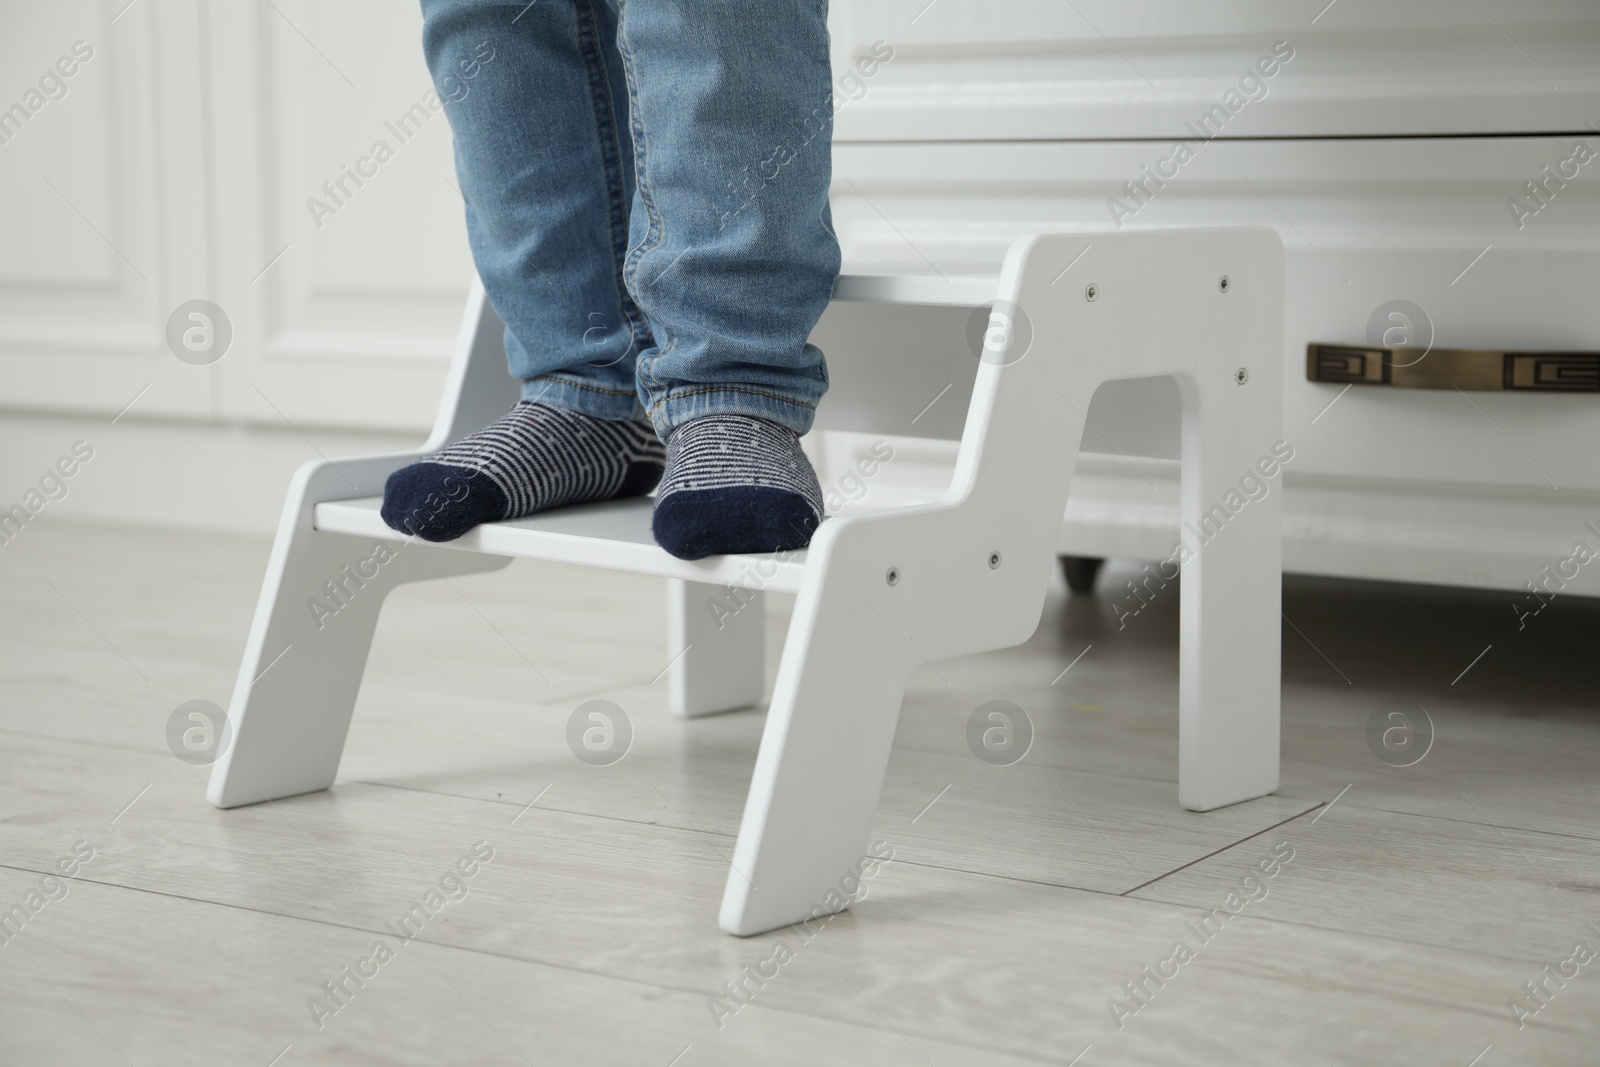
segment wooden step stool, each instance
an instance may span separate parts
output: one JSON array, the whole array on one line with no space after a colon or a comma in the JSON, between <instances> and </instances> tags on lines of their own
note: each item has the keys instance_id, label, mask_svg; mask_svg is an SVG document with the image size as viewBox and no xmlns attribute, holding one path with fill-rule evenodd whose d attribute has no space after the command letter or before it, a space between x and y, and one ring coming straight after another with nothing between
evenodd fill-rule
<instances>
[{"instance_id":1,"label":"wooden step stool","mask_svg":"<svg viewBox=\"0 0 1600 1067\"><path fill-rule=\"evenodd\" d=\"M1265 795L1279 784L1280 492L1231 508L1241 478L1272 450L1282 431L1283 264L1281 243L1270 228L1232 228L1034 236L1012 245L998 280L843 276L833 300L876 305L994 305L950 488L938 503L831 518L801 553L680 561L653 544L649 498L584 505L481 527L444 546L401 537L380 521L380 495L389 473L498 419L520 395L506 371L501 325L478 286L471 295L434 432L419 451L305 464L292 482L229 712L234 742L213 768L207 798L225 808L324 789L333 784L383 596L396 584L494 570L522 557L661 576L671 580L670 648L690 648L672 667L672 704L685 717L759 703L763 694L761 604L717 622L703 606L730 586L798 594L723 898L719 924L730 933L748 936L826 912L830 891L865 853L906 683L920 663L1019 645L1036 630L1054 569L1062 518L1092 394L1105 381L1170 375L1181 394L1181 509L1184 522L1211 537L1181 568L1179 803L1199 812ZM306 603L345 565L367 553L374 539L406 542L339 614L339 626L320 630ZM829 359L872 359L871 352L835 353Z\"/></svg>"}]
</instances>

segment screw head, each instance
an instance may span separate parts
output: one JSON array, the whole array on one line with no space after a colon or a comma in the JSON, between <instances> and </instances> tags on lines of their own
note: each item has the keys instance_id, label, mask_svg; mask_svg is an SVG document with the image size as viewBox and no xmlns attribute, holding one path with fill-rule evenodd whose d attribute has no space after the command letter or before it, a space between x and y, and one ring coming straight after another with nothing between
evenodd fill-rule
<instances>
[{"instance_id":1,"label":"screw head","mask_svg":"<svg viewBox=\"0 0 1600 1067\"><path fill-rule=\"evenodd\" d=\"M1237 384L1243 386L1248 380L1249 376L1247 368L1241 367L1234 373L1234 379Z\"/></svg>"},{"instance_id":2,"label":"screw head","mask_svg":"<svg viewBox=\"0 0 1600 1067\"><path fill-rule=\"evenodd\" d=\"M885 577L886 583L891 586L898 584L900 577L900 573L897 567L891 566L887 571Z\"/></svg>"},{"instance_id":3,"label":"screw head","mask_svg":"<svg viewBox=\"0 0 1600 1067\"><path fill-rule=\"evenodd\" d=\"M1095 283L1091 283L1086 286L1085 293L1086 300L1093 302L1098 294L1098 288Z\"/></svg>"},{"instance_id":4,"label":"screw head","mask_svg":"<svg viewBox=\"0 0 1600 1067\"><path fill-rule=\"evenodd\" d=\"M992 551L988 558L988 564L991 569L997 569L1001 561L1001 554L997 551Z\"/></svg>"},{"instance_id":5,"label":"screw head","mask_svg":"<svg viewBox=\"0 0 1600 1067\"><path fill-rule=\"evenodd\" d=\"M1219 278L1218 285L1219 291L1224 294L1230 291L1231 286L1231 282L1228 275L1223 275Z\"/></svg>"}]
</instances>

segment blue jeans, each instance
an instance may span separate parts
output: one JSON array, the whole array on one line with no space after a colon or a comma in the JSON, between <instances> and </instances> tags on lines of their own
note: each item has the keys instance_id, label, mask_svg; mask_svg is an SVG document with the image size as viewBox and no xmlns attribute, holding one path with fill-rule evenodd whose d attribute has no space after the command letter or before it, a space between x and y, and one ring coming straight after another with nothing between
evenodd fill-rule
<instances>
[{"instance_id":1,"label":"blue jeans","mask_svg":"<svg viewBox=\"0 0 1600 1067\"><path fill-rule=\"evenodd\" d=\"M423 0L425 58L454 130L456 164L474 259L489 298L505 323L510 372L524 382L523 396L609 420L647 416L662 437L687 420L710 414L754 415L805 433L828 380L823 355L806 340L828 301L840 262L827 199L833 111L825 0L513 0Z\"/></svg>"}]
</instances>

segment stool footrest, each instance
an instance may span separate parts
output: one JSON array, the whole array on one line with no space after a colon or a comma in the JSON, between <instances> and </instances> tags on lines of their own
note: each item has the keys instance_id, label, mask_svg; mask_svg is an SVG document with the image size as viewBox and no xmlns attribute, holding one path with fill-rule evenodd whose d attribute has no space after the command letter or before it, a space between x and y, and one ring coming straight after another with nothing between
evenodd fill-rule
<instances>
[{"instance_id":1,"label":"stool footrest","mask_svg":"<svg viewBox=\"0 0 1600 1067\"><path fill-rule=\"evenodd\" d=\"M797 592L804 576L806 552L720 556L698 561L680 560L656 545L650 527L652 501L648 496L565 507L520 519L481 525L456 540L429 546L509 557L535 559L686 580L705 584L787 592ZM386 526L380 514L381 497L371 497L315 504L313 520L316 530L398 541L412 540Z\"/></svg>"}]
</instances>

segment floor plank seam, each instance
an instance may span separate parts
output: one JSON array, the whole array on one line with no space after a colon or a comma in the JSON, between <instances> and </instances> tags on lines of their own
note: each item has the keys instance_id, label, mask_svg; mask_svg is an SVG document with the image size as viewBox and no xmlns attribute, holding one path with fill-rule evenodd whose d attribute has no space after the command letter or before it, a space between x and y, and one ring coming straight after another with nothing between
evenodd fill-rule
<instances>
[{"instance_id":1,"label":"floor plank seam","mask_svg":"<svg viewBox=\"0 0 1600 1067\"><path fill-rule=\"evenodd\" d=\"M105 741L83 738L62 737L30 731L24 731L6 727L0 727L0 735L72 745L81 745L101 750L123 753L129 752L159 757L163 750L148 748L142 748Z\"/></svg>"},{"instance_id":2,"label":"floor plank seam","mask_svg":"<svg viewBox=\"0 0 1600 1067\"><path fill-rule=\"evenodd\" d=\"M219 901L77 876L75 880L109 890L133 892L191 904L232 910L336 930L381 936L389 931L332 920ZM709 995L704 990L640 980L634 977L534 957L514 955L476 947L419 938L421 943L439 949L576 974L697 997ZM1424 948L1454 952L1484 960L1535 967L1542 961L1531 954L1525 957L1507 956L1498 953L1466 950L1452 946L1390 936L1384 940ZM1057 1062L1001 1046L973 1044L915 1030L905 1031L930 1041L997 1053L1039 1063ZM1250 924L1308 929L1341 937L1371 937L1338 928L1257 915L1239 915ZM887 1032L854 1019L767 1004L762 1009L783 1015ZM1201 906L1151 897L1124 897L1131 902L1190 911L1204 911ZM0 870L39 875L51 873L0 862ZM1034 883L1068 892L1083 892L1103 896L1124 896L1096 891ZM1495 1020L1501 1018L1501 1013L1480 1010L1469 1005L1457 1006ZM1564 1027L1555 1027L1581 1036L1583 1032Z\"/></svg>"},{"instance_id":3,"label":"floor plank seam","mask_svg":"<svg viewBox=\"0 0 1600 1067\"><path fill-rule=\"evenodd\" d=\"M1326 806L1326 802L1320 802L1305 810L1237 841L1227 845L1134 887L1118 895L1127 896L1195 865L1296 820L1315 810Z\"/></svg>"},{"instance_id":4,"label":"floor plank seam","mask_svg":"<svg viewBox=\"0 0 1600 1067\"><path fill-rule=\"evenodd\" d=\"M598 819L632 826L653 827L682 831L714 834L731 842L736 836L735 832L679 826L670 823L641 819L631 819L621 816L542 805L532 810L570 815L575 817ZM505 799L495 799L423 789L416 787L371 780L338 778L334 785L361 785L376 789L387 789L424 796L432 796L477 803L488 803L505 807L521 808L526 807L521 802Z\"/></svg>"},{"instance_id":5,"label":"floor plank seam","mask_svg":"<svg viewBox=\"0 0 1600 1067\"><path fill-rule=\"evenodd\" d=\"M1430 820L1587 842L1600 842L1600 837L1591 837L1562 830L1542 829L1506 823L1486 823L1480 820L1366 805L1352 798L1347 805L1365 810L1408 818ZM458 800L521 807L517 802L369 779L339 778L334 784L358 785ZM0 727L0 735L68 745L80 745L100 750L158 756L160 751L83 738L70 738ZM642 826L658 826L681 831L691 829L661 822L557 807L541 807L540 810ZM1116 895L1130 894L1245 841L1246 837ZM986 872L926 863L919 865L965 873L990 874ZM736 838L737 832L708 828L701 831L731 840ZM1316 810L1322 802L1292 817L1256 833L1252 837ZM1096 774L1128 780L1129 776L1089 771L1072 771L1071 773ZM1014 878L1013 880L1043 885L1055 884L1032 879ZM1311 798L1273 794L1281 799L1307 801ZM1133 779L1140 781L1162 781L1157 779Z\"/></svg>"},{"instance_id":6,"label":"floor plank seam","mask_svg":"<svg viewBox=\"0 0 1600 1067\"><path fill-rule=\"evenodd\" d=\"M73 880L111 890L145 894L171 900L239 911L332 928L382 936L388 932L321 918L186 895L168 891L99 880L78 875ZM645 982L627 976L592 970L541 958L511 955L470 946L423 940L424 944L479 955L634 983L638 985L700 995L704 991ZM1062 892L1124 899L1132 903L1200 912L1205 910L1203 906L1159 897L1134 897L1103 891L944 868L930 868L1033 885ZM1387 935L1382 940L1417 947L1458 953L1476 958L1535 966L1545 961L1534 956L1509 956L1495 952L1462 949L1453 945ZM1368 938L1376 936L1337 927L1261 915L1241 915L1237 917L1275 926L1313 930L1342 937ZM0 870L10 870L19 874L46 875L54 872L0 862ZM931 866L896 858L892 863L923 867Z\"/></svg>"},{"instance_id":7,"label":"floor plank seam","mask_svg":"<svg viewBox=\"0 0 1600 1067\"><path fill-rule=\"evenodd\" d=\"M1505 823L1491 823L1476 819L1470 819L1452 816L1410 811L1378 806L1368 806L1356 801L1347 801L1347 805L1366 811L1395 815L1407 818L1422 819L1510 831L1539 836L1549 836L1600 844L1600 837L1592 837L1561 830L1539 829Z\"/></svg>"},{"instance_id":8,"label":"floor plank seam","mask_svg":"<svg viewBox=\"0 0 1600 1067\"><path fill-rule=\"evenodd\" d=\"M569 693L552 694L538 701L538 706L554 708L558 705L635 688L649 688L652 684L649 680L641 678L635 679L626 679L618 683L584 689ZM385 689L414 696L417 691L390 677L383 680L371 682L374 692L382 693ZM360 714L359 700L366 692L368 684L364 679L355 713ZM459 698L459 694L439 693L440 698ZM514 703L513 698L492 698L502 700L509 706ZM737 709L724 714L738 714L750 709Z\"/></svg>"}]
</instances>

